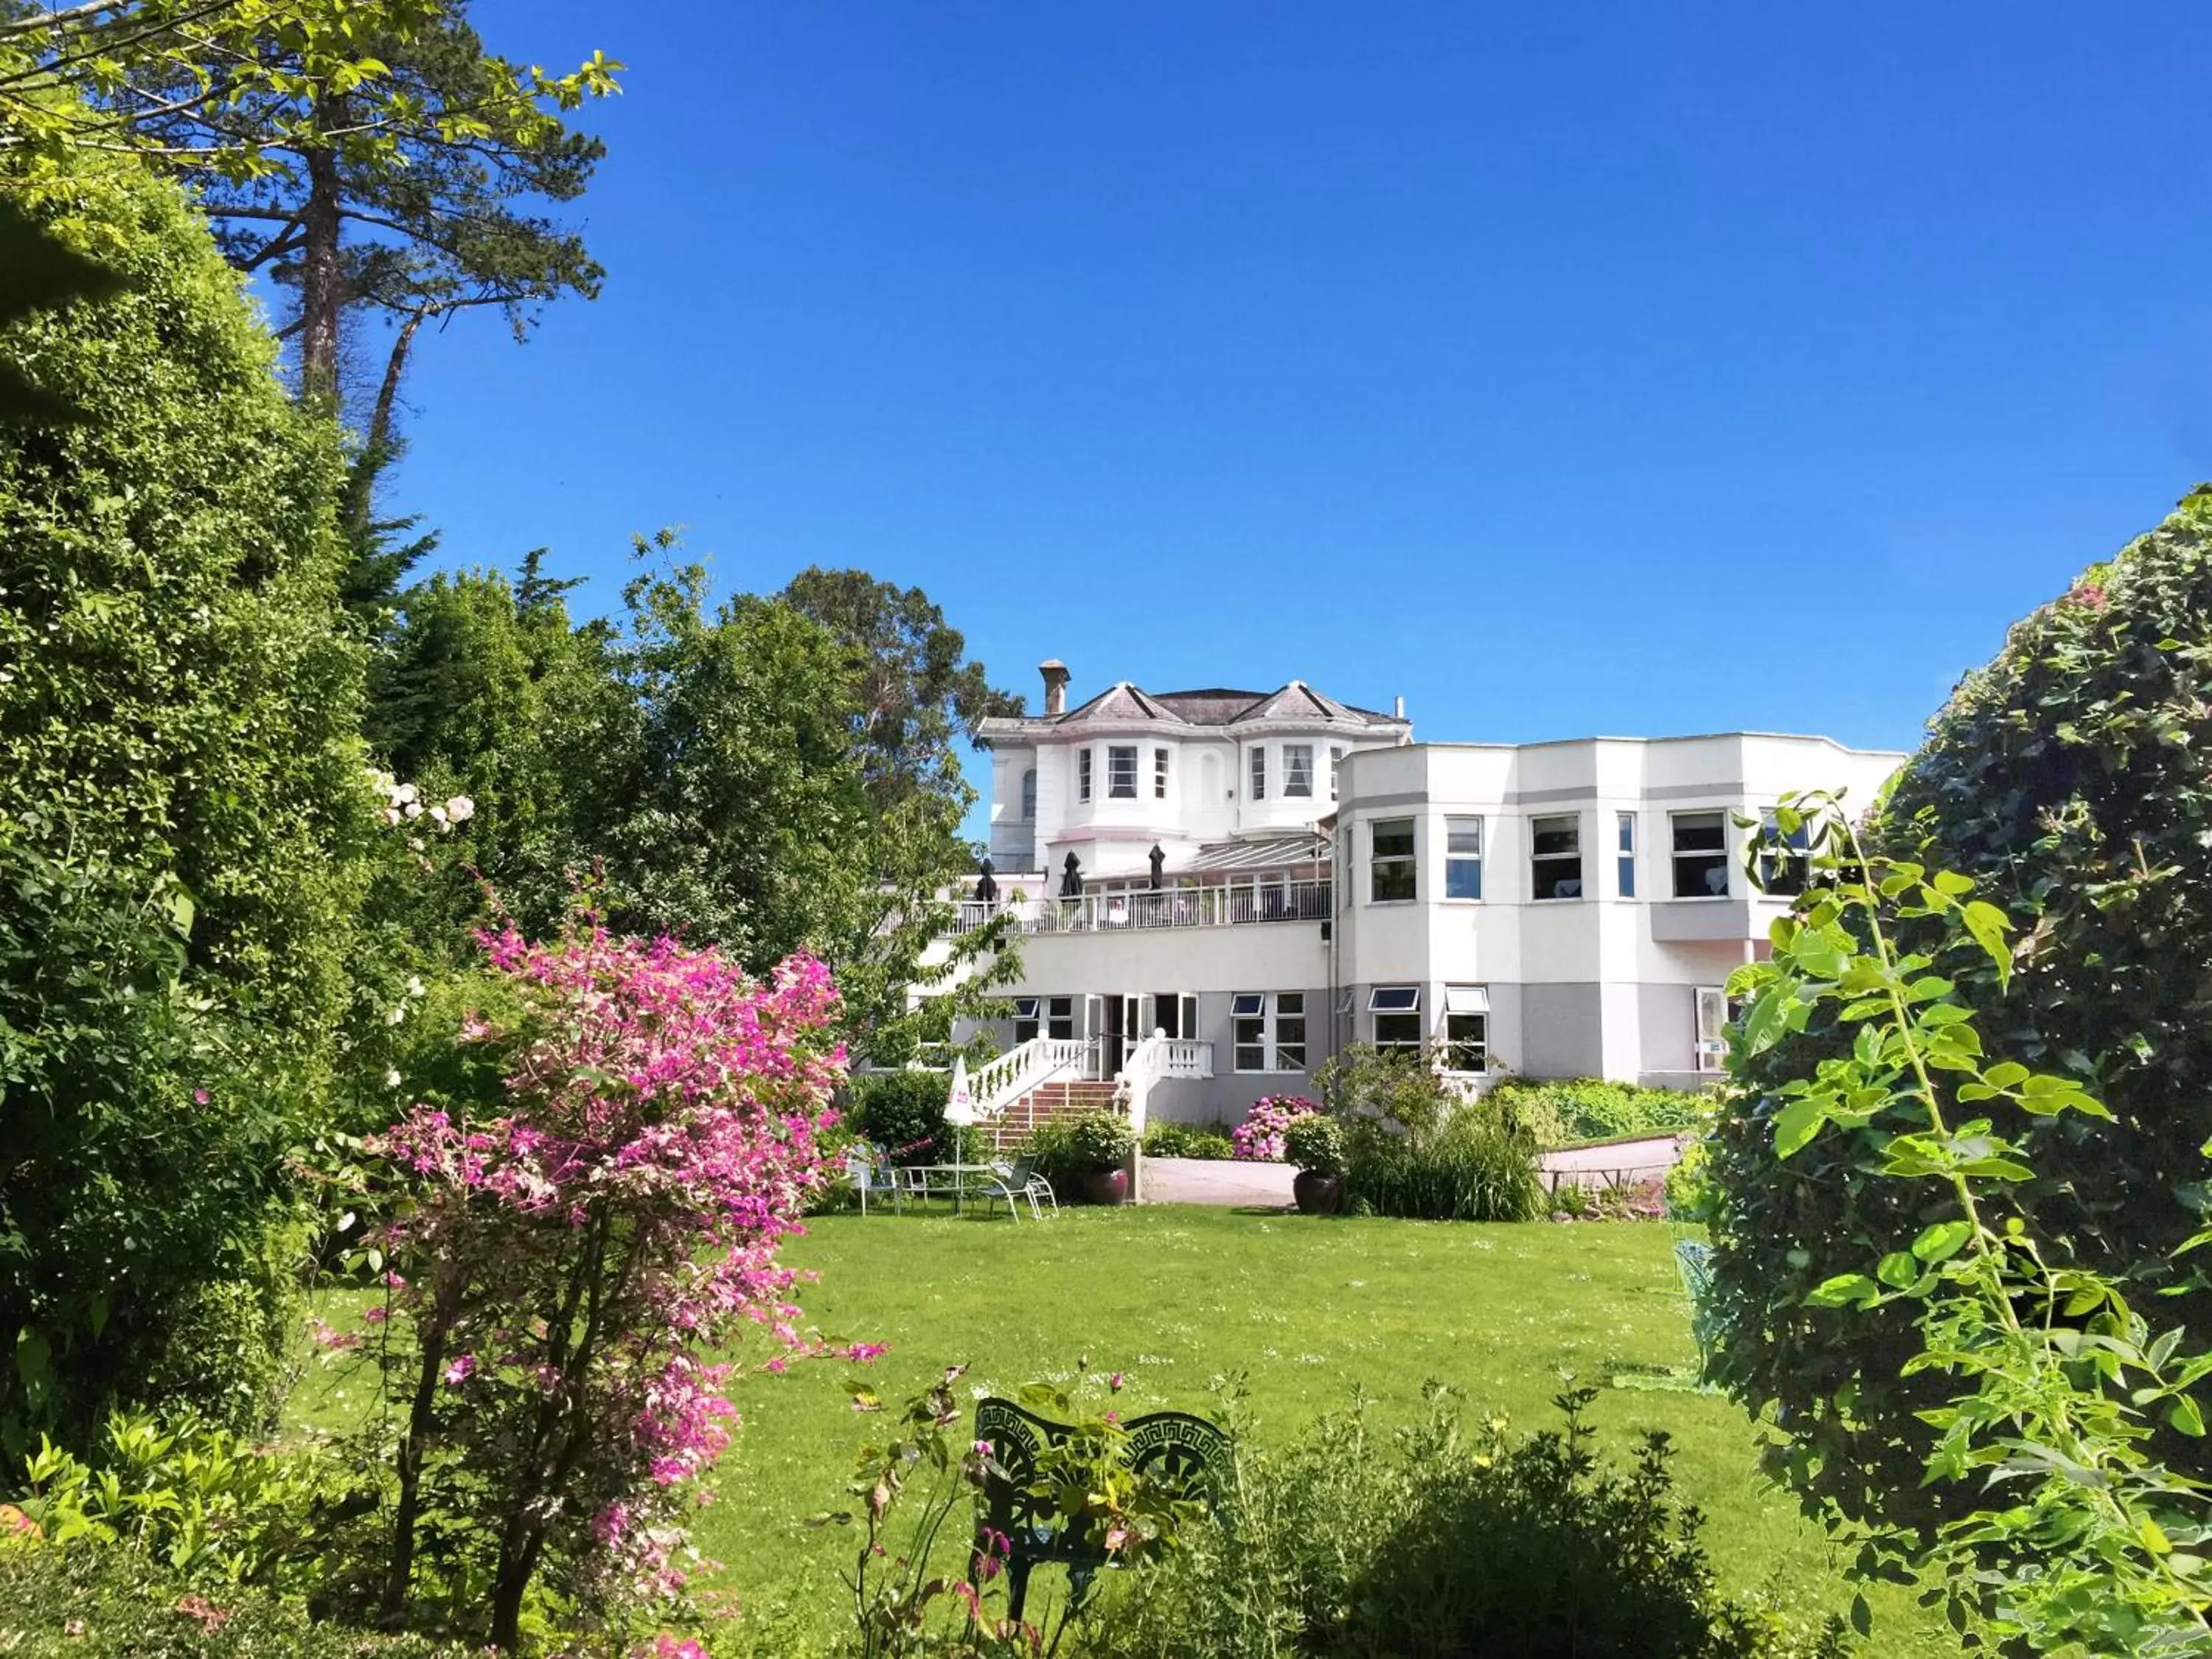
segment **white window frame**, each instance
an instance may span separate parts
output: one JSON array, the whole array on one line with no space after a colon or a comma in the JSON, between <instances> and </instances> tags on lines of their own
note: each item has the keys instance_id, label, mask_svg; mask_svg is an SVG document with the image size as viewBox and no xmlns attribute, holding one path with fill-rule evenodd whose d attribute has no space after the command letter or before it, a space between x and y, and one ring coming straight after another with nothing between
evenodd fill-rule
<instances>
[{"instance_id":1,"label":"white window frame","mask_svg":"<svg viewBox=\"0 0 2212 1659\"><path fill-rule=\"evenodd\" d=\"M1305 994L1302 992L1277 992L1270 997L1272 1056L1276 1071L1303 1073L1308 1070L1310 1034ZM1294 1019L1297 1034L1294 1042L1285 1042L1285 1021ZM1286 997L1295 1002L1296 1007L1285 1008ZM1294 1048L1295 1054L1285 1052Z\"/></svg>"},{"instance_id":2,"label":"white window frame","mask_svg":"<svg viewBox=\"0 0 2212 1659\"><path fill-rule=\"evenodd\" d=\"M1154 799L1164 800L1168 795L1170 761L1170 750L1165 746L1156 746L1153 750L1154 764Z\"/></svg>"},{"instance_id":3,"label":"white window frame","mask_svg":"<svg viewBox=\"0 0 2212 1659\"><path fill-rule=\"evenodd\" d=\"M1340 798L1340 777L1341 763L1346 752L1343 745L1331 744L1328 750L1329 757L1329 799L1334 801Z\"/></svg>"},{"instance_id":4,"label":"white window frame","mask_svg":"<svg viewBox=\"0 0 2212 1659\"><path fill-rule=\"evenodd\" d=\"M1445 902L1482 902L1484 820L1480 816L1453 815L1445 817L1445 884L1443 897ZM1471 895L1453 893L1454 873L1472 866L1474 890ZM1471 833L1473 842L1473 852L1454 848L1453 842L1455 836Z\"/></svg>"},{"instance_id":5,"label":"white window frame","mask_svg":"<svg viewBox=\"0 0 2212 1659\"><path fill-rule=\"evenodd\" d=\"M1109 744L1107 749L1108 799L1138 799L1138 746L1134 744Z\"/></svg>"},{"instance_id":6,"label":"white window frame","mask_svg":"<svg viewBox=\"0 0 2212 1659\"><path fill-rule=\"evenodd\" d=\"M1419 896L1418 819L1411 817L1369 820L1370 868L1369 903L1375 904L1416 903ZM1376 851L1382 829L1402 826L1408 843L1406 853L1382 854ZM1409 890L1401 896L1378 896L1377 884L1387 867L1395 872L1401 865Z\"/></svg>"},{"instance_id":7,"label":"white window frame","mask_svg":"<svg viewBox=\"0 0 2212 1659\"><path fill-rule=\"evenodd\" d=\"M1421 988L1419 985L1376 986L1370 988L1367 1010L1370 1021L1370 1045L1379 1052L1407 1052L1418 1054L1424 1045L1425 1033L1421 1026ZM1411 1018L1415 1034L1410 1042L1394 1037L1386 1042L1381 1034L1380 1018Z\"/></svg>"},{"instance_id":8,"label":"white window frame","mask_svg":"<svg viewBox=\"0 0 2212 1659\"><path fill-rule=\"evenodd\" d=\"M1030 767L1022 773L1020 789L1021 822L1034 822L1036 816L1037 787L1036 768Z\"/></svg>"},{"instance_id":9,"label":"white window frame","mask_svg":"<svg viewBox=\"0 0 2212 1659\"><path fill-rule=\"evenodd\" d=\"M1616 890L1619 897L1633 900L1637 896L1638 814L1629 811L1616 812Z\"/></svg>"},{"instance_id":10,"label":"white window frame","mask_svg":"<svg viewBox=\"0 0 2212 1659\"><path fill-rule=\"evenodd\" d=\"M1084 747L1077 750L1077 798L1079 803L1091 803L1093 796L1093 754L1091 748Z\"/></svg>"},{"instance_id":11,"label":"white window frame","mask_svg":"<svg viewBox=\"0 0 2212 1659\"><path fill-rule=\"evenodd\" d=\"M1072 1040L1078 1035L1076 999L1073 996L1048 996L1045 1000L1045 1034L1049 1039L1056 1041ZM1064 1035L1054 1030L1054 1026L1065 1024L1066 1029Z\"/></svg>"},{"instance_id":12,"label":"white window frame","mask_svg":"<svg viewBox=\"0 0 2212 1659\"><path fill-rule=\"evenodd\" d=\"M1486 986L1446 986L1444 992L1444 1047L1447 1069L1474 1076L1486 1073L1488 1066L1487 1023L1491 1008ZM1469 1066L1460 1064L1468 1047L1475 1048L1479 1063ZM1462 1034L1468 1022L1474 1024L1474 1035L1470 1037Z\"/></svg>"},{"instance_id":13,"label":"white window frame","mask_svg":"<svg viewBox=\"0 0 2212 1659\"><path fill-rule=\"evenodd\" d=\"M1725 809L1710 808L1679 811L1669 813L1669 890L1673 899L1692 901L1725 899L1730 896L1731 879L1729 815ZM1715 819L1721 839L1721 847L1684 849L1680 842L1686 820ZM1685 859L1695 860L1707 870L1705 891L1685 893L1682 890L1682 863ZM1717 891L1709 884L1711 868L1718 869L1723 884Z\"/></svg>"},{"instance_id":14,"label":"white window frame","mask_svg":"<svg viewBox=\"0 0 2212 1659\"><path fill-rule=\"evenodd\" d=\"M1230 1030L1231 1070L1239 1073L1263 1073L1269 1070L1267 998L1265 993L1237 993L1231 995ZM1253 1064L1246 1064L1248 1054L1255 1060Z\"/></svg>"},{"instance_id":15,"label":"white window frame","mask_svg":"<svg viewBox=\"0 0 2212 1659\"><path fill-rule=\"evenodd\" d=\"M1042 1000L1036 996L1017 996L1012 998L1014 1040L1017 1045L1036 1038L1042 1033ZM1024 1035L1023 1028L1026 1025L1029 1029L1027 1036Z\"/></svg>"},{"instance_id":16,"label":"white window frame","mask_svg":"<svg viewBox=\"0 0 2212 1659\"><path fill-rule=\"evenodd\" d=\"M1763 848L1759 854L1759 888L1771 896L1792 897L1803 891L1810 878L1811 826L1802 821L1798 829L1784 839L1790 850L1780 854ZM1781 836L1775 807L1761 808L1762 840ZM1790 884L1777 885L1776 875L1784 876Z\"/></svg>"},{"instance_id":17,"label":"white window frame","mask_svg":"<svg viewBox=\"0 0 2212 1659\"><path fill-rule=\"evenodd\" d=\"M1702 1075L1724 1072L1727 1054L1726 1028L1729 1018L1725 987L1697 987L1694 991L1694 1018L1693 1036L1694 1069Z\"/></svg>"},{"instance_id":18,"label":"white window frame","mask_svg":"<svg viewBox=\"0 0 2212 1659\"><path fill-rule=\"evenodd\" d=\"M1255 744L1250 749L1248 771L1249 787L1249 799L1261 802L1267 798L1267 751L1264 744Z\"/></svg>"},{"instance_id":19,"label":"white window frame","mask_svg":"<svg viewBox=\"0 0 2212 1659\"><path fill-rule=\"evenodd\" d=\"M1581 817L1578 813L1537 815L1528 819L1532 902L1571 902L1588 896L1588 880L1580 845ZM1540 892L1536 875L1547 863L1565 863L1571 860L1576 866L1577 891L1572 894ZM1572 847L1565 852L1543 853L1537 850L1539 836L1546 825L1569 825L1574 838Z\"/></svg>"},{"instance_id":20,"label":"white window frame","mask_svg":"<svg viewBox=\"0 0 2212 1659\"><path fill-rule=\"evenodd\" d=\"M1314 793L1314 745L1310 743L1285 743L1281 747L1284 784L1282 793L1285 799L1310 799Z\"/></svg>"}]
</instances>

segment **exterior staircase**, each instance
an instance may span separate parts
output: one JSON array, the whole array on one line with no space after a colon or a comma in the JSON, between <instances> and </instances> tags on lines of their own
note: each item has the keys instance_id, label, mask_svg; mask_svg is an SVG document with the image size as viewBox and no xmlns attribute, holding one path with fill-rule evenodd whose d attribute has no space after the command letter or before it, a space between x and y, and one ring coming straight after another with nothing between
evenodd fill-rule
<instances>
[{"instance_id":1,"label":"exterior staircase","mask_svg":"<svg viewBox=\"0 0 2212 1659\"><path fill-rule=\"evenodd\" d=\"M1118 1088L1115 1081L1057 1079L1042 1082L1009 1103L998 1115L984 1121L981 1127L994 1139L994 1155L1012 1157L1025 1146L1037 1127L1049 1121L1073 1117L1091 1110L1113 1109Z\"/></svg>"}]
</instances>

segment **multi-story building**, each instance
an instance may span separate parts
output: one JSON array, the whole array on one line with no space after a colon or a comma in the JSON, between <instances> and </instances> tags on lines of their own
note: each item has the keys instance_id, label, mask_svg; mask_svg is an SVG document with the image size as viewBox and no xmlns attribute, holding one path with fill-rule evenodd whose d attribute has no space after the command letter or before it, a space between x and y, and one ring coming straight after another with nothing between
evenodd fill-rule
<instances>
[{"instance_id":1,"label":"multi-story building","mask_svg":"<svg viewBox=\"0 0 2212 1659\"><path fill-rule=\"evenodd\" d=\"M1595 738L1520 744L1414 743L1401 704L1389 715L1339 702L1295 680L1273 694L1220 690L1152 694L1122 682L1072 710L1064 705L1068 671L1048 661L1042 714L986 721L979 735L992 751L991 897L963 905L963 926L1010 909L1025 937L1002 1046L1044 1038L1080 1042L1083 1073L1111 1078L1147 1034L1174 1038L1176 1066L1151 1095L1151 1115L1196 1121L1232 1119L1261 1095L1307 1091L1312 1068L1346 1043L1431 1050L1472 1083L1502 1074L1605 1077L1665 1086L1695 1086L1719 1067L1728 975L1759 952L1798 874L1784 860L1758 887L1746 877L1741 815L1755 819L1787 792L1826 787L1866 803L1904 757L1847 748L1824 738L1744 732L1672 738Z\"/></svg>"}]
</instances>

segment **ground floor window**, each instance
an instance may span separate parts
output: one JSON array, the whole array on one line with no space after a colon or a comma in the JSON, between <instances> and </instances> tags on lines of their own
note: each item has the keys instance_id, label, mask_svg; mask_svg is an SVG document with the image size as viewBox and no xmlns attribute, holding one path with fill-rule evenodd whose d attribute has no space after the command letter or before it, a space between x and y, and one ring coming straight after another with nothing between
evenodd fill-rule
<instances>
[{"instance_id":1,"label":"ground floor window","mask_svg":"<svg viewBox=\"0 0 2212 1659\"><path fill-rule=\"evenodd\" d=\"M1075 1036L1073 999L1069 996L1055 996L1046 1000L1047 1036L1054 1041L1071 1040Z\"/></svg>"},{"instance_id":2,"label":"ground floor window","mask_svg":"<svg viewBox=\"0 0 2212 1659\"><path fill-rule=\"evenodd\" d=\"M1486 988L1459 986L1445 988L1445 1039L1447 1069L1455 1072L1480 1073L1486 1070L1488 1001Z\"/></svg>"},{"instance_id":3,"label":"ground floor window","mask_svg":"<svg viewBox=\"0 0 2212 1659\"><path fill-rule=\"evenodd\" d=\"M1676 813L1672 817L1673 889L1675 898L1726 896L1729 890L1729 855L1725 814L1718 811Z\"/></svg>"},{"instance_id":4,"label":"ground floor window","mask_svg":"<svg viewBox=\"0 0 2212 1659\"><path fill-rule=\"evenodd\" d=\"M1423 1044L1420 1012L1420 988L1417 986L1376 986L1370 990L1369 1003L1373 1047L1386 1053L1418 1054Z\"/></svg>"},{"instance_id":5,"label":"ground floor window","mask_svg":"<svg viewBox=\"0 0 2212 1659\"><path fill-rule=\"evenodd\" d=\"M1035 1039L1040 1035L1040 999L1033 995L1012 998L1014 1012L1013 1031L1014 1041L1017 1046Z\"/></svg>"},{"instance_id":6,"label":"ground floor window","mask_svg":"<svg viewBox=\"0 0 2212 1659\"><path fill-rule=\"evenodd\" d=\"M1726 1028L1730 1015L1724 988L1702 986L1695 990L1695 1041L1696 1070L1701 1073L1719 1073L1725 1069L1727 1051Z\"/></svg>"},{"instance_id":7,"label":"ground floor window","mask_svg":"<svg viewBox=\"0 0 2212 1659\"><path fill-rule=\"evenodd\" d=\"M1233 1068L1238 1072L1301 1072L1307 1069L1308 1051L1304 993L1242 993L1232 996L1231 1028Z\"/></svg>"}]
</instances>

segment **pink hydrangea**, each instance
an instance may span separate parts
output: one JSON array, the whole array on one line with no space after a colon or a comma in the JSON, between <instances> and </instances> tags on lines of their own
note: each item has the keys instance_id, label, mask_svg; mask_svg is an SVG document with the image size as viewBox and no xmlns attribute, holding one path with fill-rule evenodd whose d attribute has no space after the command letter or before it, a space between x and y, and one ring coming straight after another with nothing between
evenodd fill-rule
<instances>
[{"instance_id":1,"label":"pink hydrangea","mask_svg":"<svg viewBox=\"0 0 2212 1659\"><path fill-rule=\"evenodd\" d=\"M1291 1123L1321 1111L1318 1103L1298 1096L1272 1096L1261 1098L1249 1109L1244 1120L1232 1129L1231 1136L1237 1159L1246 1161L1282 1162L1285 1155L1284 1137Z\"/></svg>"}]
</instances>

